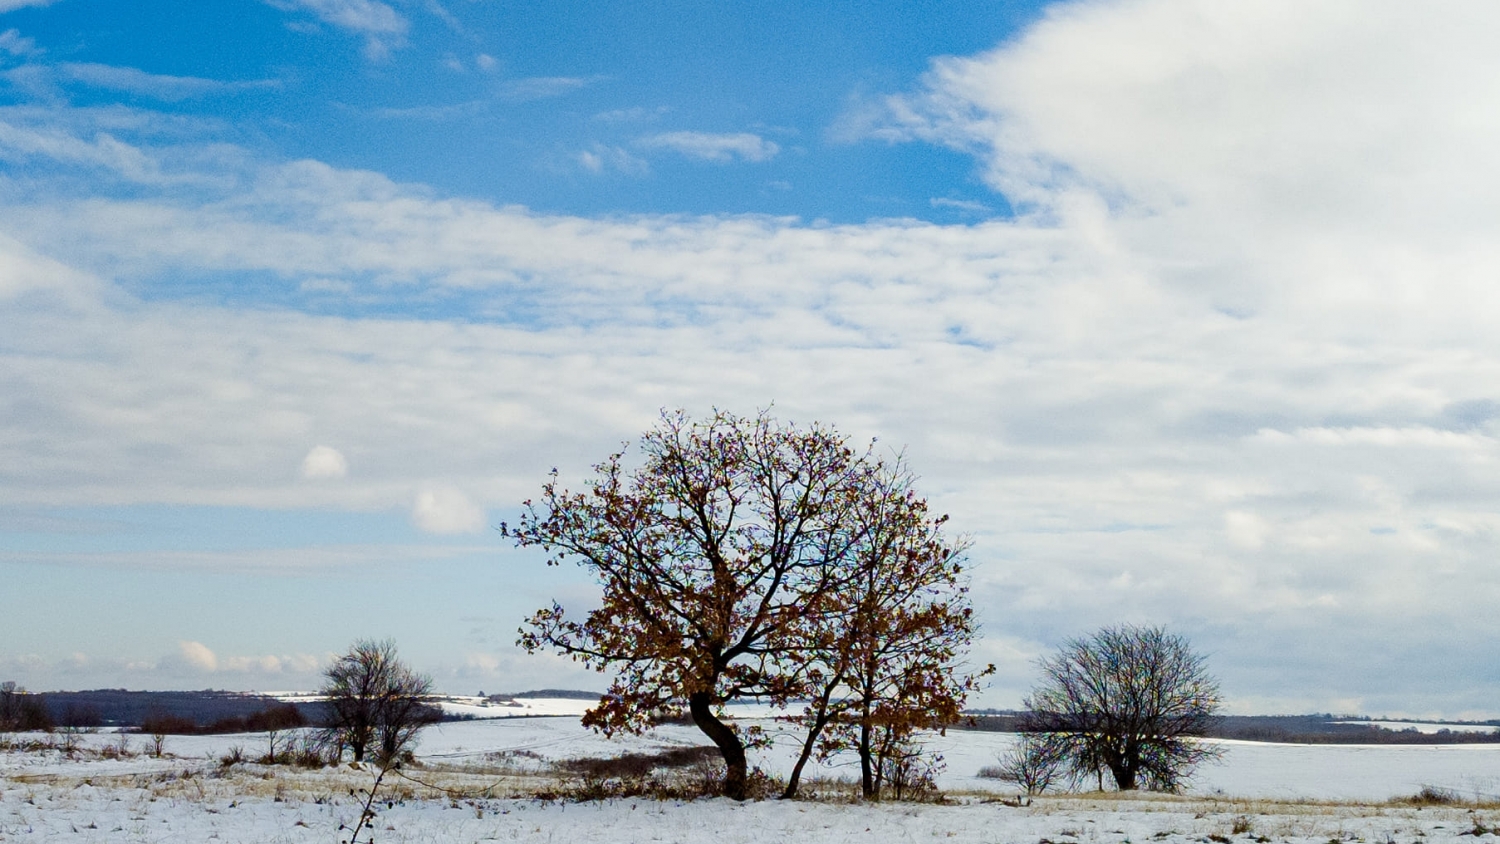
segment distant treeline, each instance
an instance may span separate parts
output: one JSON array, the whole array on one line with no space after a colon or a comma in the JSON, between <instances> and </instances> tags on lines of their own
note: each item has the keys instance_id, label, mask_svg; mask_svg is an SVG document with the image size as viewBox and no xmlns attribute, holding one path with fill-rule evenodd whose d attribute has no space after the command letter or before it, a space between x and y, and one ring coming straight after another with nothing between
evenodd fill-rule
<instances>
[{"instance_id":1,"label":"distant treeline","mask_svg":"<svg viewBox=\"0 0 1500 844\"><path fill-rule=\"evenodd\" d=\"M504 695L494 695L490 697L497 700L520 699L565 699L597 701L604 697L604 693L578 690L548 689L542 689Z\"/></svg>"},{"instance_id":2,"label":"distant treeline","mask_svg":"<svg viewBox=\"0 0 1500 844\"><path fill-rule=\"evenodd\" d=\"M16 689L0 701L0 730L47 731L59 728L84 728L107 727L135 728L143 732L169 734L200 734L250 732L322 725L327 717L322 702L283 702L271 696L224 691L135 691L108 689L68 692L29 693ZM464 720L465 716L439 718L439 720ZM10 709L12 717L4 717Z\"/></svg>"},{"instance_id":3,"label":"distant treeline","mask_svg":"<svg viewBox=\"0 0 1500 844\"><path fill-rule=\"evenodd\" d=\"M1311 744L1457 744L1500 743L1500 734L1492 729L1485 731L1441 730L1435 733L1421 733L1414 727L1393 730L1379 725L1325 714L1298 716L1222 716L1211 736L1219 738L1253 741Z\"/></svg>"},{"instance_id":4,"label":"distant treeline","mask_svg":"<svg viewBox=\"0 0 1500 844\"><path fill-rule=\"evenodd\" d=\"M1413 728L1392 730L1370 722L1328 714L1291 716L1220 716L1207 736L1215 738L1251 741L1304 744L1411 744L1416 745L1500 743L1500 732L1490 731L1477 732L1445 730L1434 733L1422 733ZM1019 731L1023 712L985 711L956 726L961 729L1008 732Z\"/></svg>"},{"instance_id":5,"label":"distant treeline","mask_svg":"<svg viewBox=\"0 0 1500 844\"><path fill-rule=\"evenodd\" d=\"M206 724L199 723L190 718L159 711L147 714L137 726L142 733L168 735L209 734L221 734L247 732L264 732L304 727L310 723L302 709L290 703L278 702L246 715L222 717Z\"/></svg>"},{"instance_id":6,"label":"distant treeline","mask_svg":"<svg viewBox=\"0 0 1500 844\"><path fill-rule=\"evenodd\" d=\"M137 727L170 725L169 733L257 731L265 727L246 727L245 724L297 720L302 724L319 724L323 720L322 703L285 703L269 696L212 690L172 692L127 691L120 688L72 692L46 692L26 696L40 700L59 727Z\"/></svg>"}]
</instances>

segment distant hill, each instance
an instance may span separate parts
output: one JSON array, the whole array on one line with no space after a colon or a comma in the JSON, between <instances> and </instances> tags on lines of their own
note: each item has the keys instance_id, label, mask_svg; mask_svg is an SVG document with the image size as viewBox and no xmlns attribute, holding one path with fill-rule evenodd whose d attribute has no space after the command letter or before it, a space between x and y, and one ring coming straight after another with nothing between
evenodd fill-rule
<instances>
[{"instance_id":1,"label":"distant hill","mask_svg":"<svg viewBox=\"0 0 1500 844\"><path fill-rule=\"evenodd\" d=\"M597 701L605 695L601 692L577 690L541 689L500 696L499 697L514 699L530 699L547 698Z\"/></svg>"},{"instance_id":2,"label":"distant hill","mask_svg":"<svg viewBox=\"0 0 1500 844\"><path fill-rule=\"evenodd\" d=\"M122 689L100 689L84 691L36 693L36 697L44 703L54 722L60 726L96 727L101 726L138 727L147 716L167 715L188 720L202 727L229 719L244 718L272 707L287 705L272 697L250 693L211 690L195 691L130 691ZM322 720L322 703L300 702L293 704L309 723L316 723Z\"/></svg>"}]
</instances>

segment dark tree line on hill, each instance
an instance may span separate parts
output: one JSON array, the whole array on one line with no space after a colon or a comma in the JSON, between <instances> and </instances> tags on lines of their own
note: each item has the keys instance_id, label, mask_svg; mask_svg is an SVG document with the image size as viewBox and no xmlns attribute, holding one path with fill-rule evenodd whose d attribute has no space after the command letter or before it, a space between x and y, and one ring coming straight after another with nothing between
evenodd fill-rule
<instances>
[{"instance_id":1,"label":"dark tree line on hill","mask_svg":"<svg viewBox=\"0 0 1500 844\"><path fill-rule=\"evenodd\" d=\"M326 728L336 723L337 709L324 701L285 702L263 695L216 691L180 692L153 692L110 689L69 692L30 693L11 680L0 683L0 732L25 731L49 731L59 728L125 727L156 735L198 735L277 731L300 728ZM411 720L425 724L440 720L464 719L468 716L445 717L438 708L405 700L396 714L414 718L385 718L389 722ZM404 728L378 738L382 745L405 746ZM413 691L411 686L398 684L397 691Z\"/></svg>"},{"instance_id":2,"label":"dark tree line on hill","mask_svg":"<svg viewBox=\"0 0 1500 844\"><path fill-rule=\"evenodd\" d=\"M47 730L59 727L91 728L107 726L140 728L145 732L164 732L168 734L198 734L263 731L267 728L317 724L325 720L323 704L311 702L284 703L268 696L223 691L155 692L108 689L68 692L28 693L10 680L0 684L0 728L19 730ZM27 716L18 720L4 715L12 710Z\"/></svg>"},{"instance_id":3,"label":"dark tree line on hill","mask_svg":"<svg viewBox=\"0 0 1500 844\"><path fill-rule=\"evenodd\" d=\"M1205 737L1249 741L1300 744L1385 744L1412 745L1500 743L1500 731L1443 730L1433 733L1422 733L1413 728L1393 729L1368 722L1330 714L1259 716L1220 715L1205 731ZM980 710L952 726L956 728L998 732L1022 732L1026 714L1019 711ZM1477 724L1468 726L1498 726Z\"/></svg>"},{"instance_id":4,"label":"dark tree line on hill","mask_svg":"<svg viewBox=\"0 0 1500 844\"><path fill-rule=\"evenodd\" d=\"M307 726L311 723L300 707L289 703L273 703L260 710L241 716L230 716L218 718L208 724L201 724L193 719L159 710L147 714L137 725L140 732L161 735L223 734L247 732L265 732L299 728Z\"/></svg>"}]
</instances>

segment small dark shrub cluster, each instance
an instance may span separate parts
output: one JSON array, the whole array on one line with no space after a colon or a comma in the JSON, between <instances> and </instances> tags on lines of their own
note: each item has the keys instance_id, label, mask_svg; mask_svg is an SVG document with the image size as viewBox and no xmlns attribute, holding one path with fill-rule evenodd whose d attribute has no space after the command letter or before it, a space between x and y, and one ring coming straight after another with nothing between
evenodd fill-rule
<instances>
[{"instance_id":1,"label":"small dark shrub cluster","mask_svg":"<svg viewBox=\"0 0 1500 844\"><path fill-rule=\"evenodd\" d=\"M1458 805L1464 802L1461 796L1451 790L1431 785L1424 785L1417 794L1398 801L1404 804L1421 807L1444 806Z\"/></svg>"},{"instance_id":2,"label":"small dark shrub cluster","mask_svg":"<svg viewBox=\"0 0 1500 844\"><path fill-rule=\"evenodd\" d=\"M625 753L613 757L572 759L558 763L562 770L581 776L600 778L638 778L648 776L657 768L684 768L703 761L713 760L718 754L717 748L709 746L693 746L695 747L673 748L655 754L639 753Z\"/></svg>"},{"instance_id":3,"label":"small dark shrub cluster","mask_svg":"<svg viewBox=\"0 0 1500 844\"><path fill-rule=\"evenodd\" d=\"M571 759L557 763L556 769L568 779L554 796L583 801L639 796L657 799L690 799L720 795L723 767L718 750L710 745L669 749L656 753L626 753L606 758ZM771 796L779 786L757 770L750 778L750 797Z\"/></svg>"}]
</instances>

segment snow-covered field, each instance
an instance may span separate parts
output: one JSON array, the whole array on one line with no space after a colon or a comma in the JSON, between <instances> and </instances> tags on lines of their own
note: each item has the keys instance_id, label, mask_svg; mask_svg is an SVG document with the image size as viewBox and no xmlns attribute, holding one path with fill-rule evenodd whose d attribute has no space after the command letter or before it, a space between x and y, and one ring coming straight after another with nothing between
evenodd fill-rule
<instances>
[{"instance_id":1,"label":"snow-covered field","mask_svg":"<svg viewBox=\"0 0 1500 844\"><path fill-rule=\"evenodd\" d=\"M940 782L950 801L945 805L892 803L865 805L842 800L779 802L613 800L596 803L545 801L517 796L558 786L548 761L704 743L692 727L666 726L647 736L606 740L581 728L573 717L534 717L450 723L428 729L417 752L425 766L411 775L448 793L402 778L387 779L375 831L375 841L667 842L712 840L716 844L797 839L802 844L854 841L1054 842L1060 844L1247 841L1469 842L1500 825L1500 807L1415 808L1383 803L1431 785L1486 800L1500 798L1500 746L1468 745L1351 747L1224 743L1224 763L1202 769L1186 797L1091 795L1046 797L1023 809L997 801L1008 793L1000 783L975 776L1013 740L1009 734L956 731L930 739L948 763ZM264 735L167 737L165 759L147 757L145 737L127 737L137 755L100 759L98 751L119 746L112 733L81 736L82 751L69 758L59 750L0 750L0 841L157 842L329 842L348 838L338 827L356 820L360 807L349 791L369 786L370 773L345 768L310 771L246 764L224 768L217 758L237 744L251 757L265 751ZM777 775L789 767L789 752L772 748L755 757L762 769ZM815 771L816 777L852 777L851 767L837 764Z\"/></svg>"}]
</instances>

